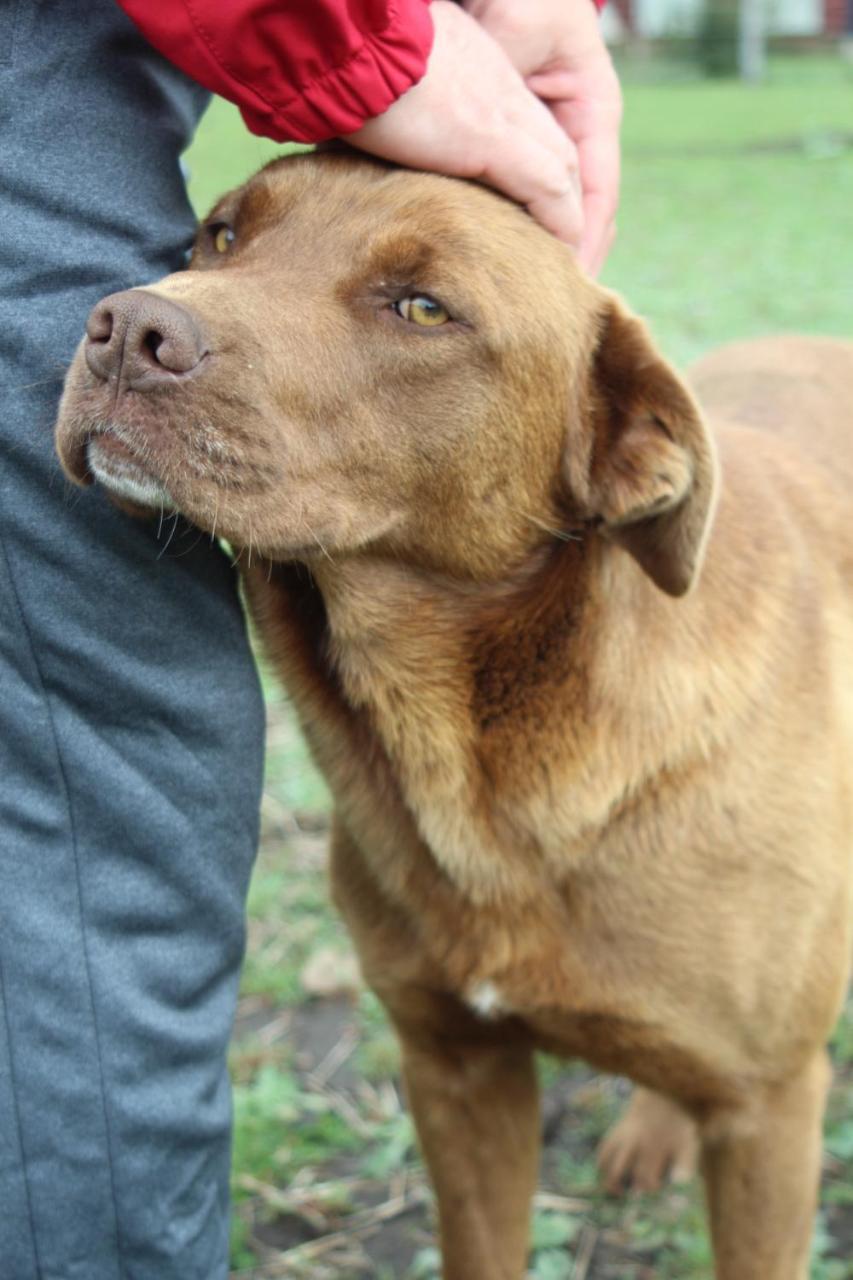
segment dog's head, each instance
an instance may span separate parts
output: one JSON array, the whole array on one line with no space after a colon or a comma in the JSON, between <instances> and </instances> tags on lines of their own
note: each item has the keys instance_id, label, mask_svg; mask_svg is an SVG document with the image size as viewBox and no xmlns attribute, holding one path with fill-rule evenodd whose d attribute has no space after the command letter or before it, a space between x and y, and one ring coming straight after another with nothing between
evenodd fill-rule
<instances>
[{"instance_id":1,"label":"dog's head","mask_svg":"<svg viewBox=\"0 0 853 1280\"><path fill-rule=\"evenodd\" d=\"M58 424L58 448L68 475L84 484L98 479L132 507L177 509L201 527L277 560L340 556L371 549L474 578L498 575L557 530L587 525L626 548L662 589L676 595L688 589L699 567L712 505L715 464L706 431L687 390L654 350L641 323L581 274L570 253L511 203L476 185L400 170L347 153L326 153L277 161L217 204L198 234L190 269L149 287L111 296L95 307L67 381Z\"/></svg>"}]
</instances>

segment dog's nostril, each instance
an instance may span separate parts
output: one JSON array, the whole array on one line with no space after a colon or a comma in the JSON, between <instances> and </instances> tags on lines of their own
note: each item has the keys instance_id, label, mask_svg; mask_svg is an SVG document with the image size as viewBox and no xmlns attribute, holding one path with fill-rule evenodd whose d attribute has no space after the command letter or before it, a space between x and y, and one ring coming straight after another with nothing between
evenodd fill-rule
<instances>
[{"instance_id":1,"label":"dog's nostril","mask_svg":"<svg viewBox=\"0 0 853 1280\"><path fill-rule=\"evenodd\" d=\"M114 318L111 310L105 309L97 309L91 313L86 326L87 336L90 342L109 343L112 337L114 324Z\"/></svg>"},{"instance_id":2,"label":"dog's nostril","mask_svg":"<svg viewBox=\"0 0 853 1280\"><path fill-rule=\"evenodd\" d=\"M152 372L154 368L171 373L180 374L188 372L197 366L206 353L200 334L194 325L170 325L163 328L147 327L139 335L129 352L132 359L134 350L138 353L138 360Z\"/></svg>"},{"instance_id":3,"label":"dog's nostril","mask_svg":"<svg viewBox=\"0 0 853 1280\"><path fill-rule=\"evenodd\" d=\"M154 362L162 365L164 362L159 358L158 353L165 339L163 335L155 329L150 329L144 335L142 341L142 348L148 352Z\"/></svg>"}]
</instances>

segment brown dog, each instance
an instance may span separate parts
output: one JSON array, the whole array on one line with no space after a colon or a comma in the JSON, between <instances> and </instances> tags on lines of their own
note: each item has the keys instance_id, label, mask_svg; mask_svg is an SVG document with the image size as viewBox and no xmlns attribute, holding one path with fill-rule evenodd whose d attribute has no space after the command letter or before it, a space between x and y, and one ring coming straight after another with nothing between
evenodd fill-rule
<instances>
[{"instance_id":1,"label":"brown dog","mask_svg":"<svg viewBox=\"0 0 853 1280\"><path fill-rule=\"evenodd\" d=\"M698 404L616 299L580 275L570 254L512 205L476 186L399 171L339 154L280 161L220 202L200 232L190 272L100 303L69 377L57 437L67 472L83 484L96 477L133 505L174 507L251 554L246 582L253 611L336 798L333 885L370 982L384 1001L402 1040L408 1094L438 1196L446 1280L517 1280L524 1272L539 1133L532 1051L537 1046L628 1075L642 1086L602 1157L608 1180L655 1181L667 1165L683 1165L698 1134L720 1280L804 1280L818 1177L821 1118L829 1073L824 1046L845 992L850 946L853 803L853 432L853 347L830 341L781 340L737 346L699 365L694 381L714 429L722 468Z\"/></svg>"}]
</instances>

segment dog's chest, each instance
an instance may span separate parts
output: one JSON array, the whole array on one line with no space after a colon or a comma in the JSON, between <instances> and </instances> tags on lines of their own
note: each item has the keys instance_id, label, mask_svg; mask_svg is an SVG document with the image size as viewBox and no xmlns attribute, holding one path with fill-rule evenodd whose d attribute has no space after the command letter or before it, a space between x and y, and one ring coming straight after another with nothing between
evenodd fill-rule
<instances>
[{"instance_id":1,"label":"dog's chest","mask_svg":"<svg viewBox=\"0 0 853 1280\"><path fill-rule=\"evenodd\" d=\"M507 1019L520 1021L539 1047L563 1057L579 1057L608 1072L627 1075L651 1088L673 1088L686 1099L721 1095L724 1064L732 1065L732 1050L707 1023L706 1013L727 983L725 975L717 975L712 983L690 966L691 928L677 917L674 898L669 912L659 913L667 895L664 885L642 885L628 875L623 883L592 873L577 887L569 877L558 900L515 914L483 911L468 924L466 958L471 967L464 978L453 951L447 951L444 971L449 985L479 1020L497 1026Z\"/></svg>"},{"instance_id":2,"label":"dog's chest","mask_svg":"<svg viewBox=\"0 0 853 1280\"><path fill-rule=\"evenodd\" d=\"M523 1020L543 1042L621 1069L642 1043L650 1055L685 1013L669 979L692 944L679 934L678 878L650 876L646 867L660 862L659 822L648 823L648 850L632 817L624 847L600 846L601 829L624 787L619 769L608 763L598 730L567 744L566 692L550 689L535 706L522 699L500 723L479 724L469 652L419 619L409 628L383 615L379 626L364 605L355 623L336 614L334 597L326 600L330 624L325 658L333 664L334 680L315 662L315 676L289 681L319 761L332 786L344 825L363 860L363 869L352 873L344 855L335 873L339 900L356 934L369 951L376 920L382 919L381 938L390 951L367 976L378 987L393 969L399 981L451 991L484 1021L511 1016Z\"/></svg>"},{"instance_id":3,"label":"dog's chest","mask_svg":"<svg viewBox=\"0 0 853 1280\"><path fill-rule=\"evenodd\" d=\"M550 885L581 857L620 789L619 779L600 766L597 745L590 739L581 753L566 731L566 717L560 712L565 690L531 688L506 717L484 727L478 710L476 671L461 644L438 649L413 631L404 643L387 644L383 636L333 641L335 665L347 703L358 713L363 730L385 762L399 800L415 826L419 840L441 872L467 902L523 901L548 895ZM375 792L377 806L388 804L387 787L374 787L368 777L365 786Z\"/></svg>"},{"instance_id":4,"label":"dog's chest","mask_svg":"<svg viewBox=\"0 0 853 1280\"><path fill-rule=\"evenodd\" d=\"M491 796L487 796L481 760L477 758L471 726L469 691L459 674L459 663L451 659L442 663L415 642L401 651L399 644L391 657L380 639L367 644L352 643L336 645L336 664L348 702L356 709L389 766L400 801L413 822L420 841L439 868L465 898L477 901L519 891L532 872L516 849L508 846Z\"/></svg>"}]
</instances>

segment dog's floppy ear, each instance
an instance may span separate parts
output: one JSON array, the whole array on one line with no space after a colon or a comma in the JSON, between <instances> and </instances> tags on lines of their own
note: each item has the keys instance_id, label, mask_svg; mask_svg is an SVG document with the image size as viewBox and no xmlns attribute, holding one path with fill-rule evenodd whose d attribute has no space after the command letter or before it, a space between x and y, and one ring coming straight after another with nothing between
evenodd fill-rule
<instances>
[{"instance_id":1,"label":"dog's floppy ear","mask_svg":"<svg viewBox=\"0 0 853 1280\"><path fill-rule=\"evenodd\" d=\"M587 516L598 521L603 533L628 551L658 586L673 597L684 594L694 582L701 564L714 507L717 472L714 448L698 409L686 387L656 351L642 322L627 312L615 297L608 296L599 319L599 340L593 356L588 398L593 430L584 459L575 455L569 462L569 483Z\"/></svg>"}]
</instances>

